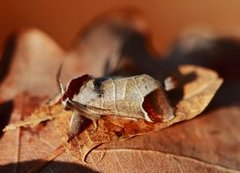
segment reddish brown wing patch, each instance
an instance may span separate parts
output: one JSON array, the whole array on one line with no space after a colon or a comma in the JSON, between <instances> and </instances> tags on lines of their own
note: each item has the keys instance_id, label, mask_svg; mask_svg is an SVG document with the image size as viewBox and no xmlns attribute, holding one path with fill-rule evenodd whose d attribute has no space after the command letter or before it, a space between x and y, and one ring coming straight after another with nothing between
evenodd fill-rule
<instances>
[{"instance_id":1,"label":"reddish brown wing patch","mask_svg":"<svg viewBox=\"0 0 240 173\"><path fill-rule=\"evenodd\" d=\"M167 98L161 89L156 89L145 97L144 100L142 107L147 113L150 118L153 122L165 122L173 118L173 110L171 106L170 107L169 102ZM167 103L169 104L166 104Z\"/></svg>"},{"instance_id":2,"label":"reddish brown wing patch","mask_svg":"<svg viewBox=\"0 0 240 173\"><path fill-rule=\"evenodd\" d=\"M143 107L143 108L147 113L151 120L153 120L155 122L161 121L161 117L160 119L162 112L162 111L160 107L155 107L155 103L153 101L152 97L154 97L154 93L156 92L153 92L149 94L144 98Z\"/></svg>"},{"instance_id":3,"label":"reddish brown wing patch","mask_svg":"<svg viewBox=\"0 0 240 173\"><path fill-rule=\"evenodd\" d=\"M64 101L67 98L72 99L74 95L78 94L80 90L81 87L87 82L92 79L92 77L86 74L87 75L84 75L80 77L78 77L70 81L69 85L68 85L66 90L62 98Z\"/></svg>"}]
</instances>

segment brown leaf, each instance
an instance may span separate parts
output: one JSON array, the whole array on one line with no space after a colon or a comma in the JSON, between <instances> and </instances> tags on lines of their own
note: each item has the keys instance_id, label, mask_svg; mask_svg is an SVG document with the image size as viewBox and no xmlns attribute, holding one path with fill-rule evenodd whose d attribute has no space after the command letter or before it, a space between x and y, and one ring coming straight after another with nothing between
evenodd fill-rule
<instances>
[{"instance_id":1,"label":"brown leaf","mask_svg":"<svg viewBox=\"0 0 240 173\"><path fill-rule=\"evenodd\" d=\"M136 135L138 135L149 132L156 131L169 126L177 122L193 118L194 117L202 112L208 104L222 83L222 79L219 78L216 73L210 70L195 66L182 66L179 70L182 76L189 74L194 73L196 77L192 82L186 83L183 87L184 92L183 99L176 105L175 118L167 122L154 123L150 123L143 120L136 121L123 118L108 116L104 117L99 120L99 126L97 131L93 133L93 123L81 133L73 139L68 143L68 124L70 120L71 113L67 114L56 119L57 128L61 135L63 140L66 144L67 151L71 153L76 157L84 161L86 154L95 147L99 145L104 143L116 141L120 139L126 139ZM155 102L159 101L161 104L161 93L159 89L152 93L153 97L151 99Z\"/></svg>"},{"instance_id":2,"label":"brown leaf","mask_svg":"<svg viewBox=\"0 0 240 173\"><path fill-rule=\"evenodd\" d=\"M240 168L240 153L238 133L239 129L239 120L238 116L240 111L238 107L230 107L206 113L190 121L184 122L163 130L134 138L127 140L123 140L137 133L143 129L146 133L153 130L147 128L151 126L143 122L138 123L124 120L120 121L111 117L104 117L100 120L98 133L91 133L92 124L86 124L86 129L79 136L83 141L72 140L70 146L67 142L67 149L76 144L84 142L87 146L81 146L82 151L80 156L79 151L72 153L81 157L92 147L98 144L94 141L108 142L109 140L117 142L108 143L97 148L87 156L88 165L76 159L69 154L64 153L57 158L43 169L42 172L83 172L85 171L94 172L98 171L103 172L181 172L237 172ZM53 96L57 90L55 82L55 76L58 68L61 61L66 59L64 64L63 75L64 81L68 81L76 75L87 73L97 76L101 76L106 63L107 54L114 57L119 55L119 49L118 44L105 44L106 48L102 45L98 47L98 42L91 47L86 40L78 42L74 49L68 52L61 49L50 38L40 31L34 30L30 30L18 33L18 40L15 36L15 49L10 51L13 55L8 72L4 77L1 77L1 93L0 98L2 105L13 99L13 109L10 121L12 123L24 119L33 112L34 109L41 107L42 101ZM62 133L61 140L52 120L31 129L29 128L23 128L5 132L0 140L0 172L25 172L34 166L41 164L46 157L59 146L62 146L62 140L66 139L65 133L67 129ZM185 95L184 102L178 102L177 117L170 123L184 119L191 118L203 110L215 91L220 82L212 72L205 69L193 67L181 67L180 72L184 74L193 71L200 75L201 80L208 81L205 87L199 80L200 88L196 87L189 82L184 89L187 93L193 89L193 95ZM65 124L61 124L64 128L69 126L67 120L72 112L67 112L63 116L59 116ZM156 129L168 126L169 124L157 124ZM206 79L201 78L202 72L207 73ZM58 111L61 107L54 107L54 111ZM189 112L189 107L197 110ZM0 113L1 118L7 114ZM9 114L12 111L2 111ZM117 140L120 135L122 140ZM96 135L101 131L102 135ZM115 46L112 50L110 45ZM99 51L94 53L94 49ZM127 129L127 131L122 131L122 129ZM202 106L192 107L196 105Z\"/></svg>"}]
</instances>

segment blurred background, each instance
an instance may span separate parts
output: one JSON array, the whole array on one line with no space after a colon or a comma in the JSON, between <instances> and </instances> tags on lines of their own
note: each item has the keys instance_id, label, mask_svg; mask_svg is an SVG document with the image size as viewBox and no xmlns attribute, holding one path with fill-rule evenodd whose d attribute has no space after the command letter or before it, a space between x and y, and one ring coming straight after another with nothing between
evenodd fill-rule
<instances>
[{"instance_id":1,"label":"blurred background","mask_svg":"<svg viewBox=\"0 0 240 173\"><path fill-rule=\"evenodd\" d=\"M240 84L239 70L240 58L240 1L236 0L227 1L223 0L199 1L192 0L172 1L174 0L166 1L153 0L149 1L129 0L113 1L107 0L83 1L79 0L65 1L54 0L50 1L46 0L29 0L19 1L9 0L0 2L0 53L2 53L8 36L13 32L22 28L36 28L43 31L55 40L64 49L71 49L79 34L86 35L91 49L88 48L87 53L82 50L81 56L90 55L97 57L112 59L118 55L120 50L122 57L129 57L133 58L134 64L143 73L150 74L161 81L181 64L193 64L198 65L216 70L225 81L215 100L221 106L240 102L240 96L239 88ZM129 17L128 26L133 21L138 25L134 28L141 32L135 33L120 25L112 30L110 25L102 31L100 26L100 34L91 29L97 27L93 25L96 19L102 19L113 14L121 14L121 12L134 12L134 15L125 15L125 19ZM97 75L101 69L105 69L109 63L111 67L112 62L97 61L88 57L86 60L86 64L94 63L98 67L84 69L84 72ZM155 58L159 59L159 57L165 60L158 63ZM124 42L121 48L115 45L120 43ZM8 61L8 54L7 54L2 59ZM113 57L104 56L106 52ZM94 34L86 34L85 31L89 31ZM129 35L120 34L127 31ZM154 48L155 52L149 49ZM113 47L115 52L111 52ZM111 38L109 41L107 35ZM8 66L3 65L5 69ZM127 40L121 41L122 38Z\"/></svg>"},{"instance_id":2,"label":"blurred background","mask_svg":"<svg viewBox=\"0 0 240 173\"><path fill-rule=\"evenodd\" d=\"M175 71L180 64L192 64L210 68L216 71L225 81L204 113L218 110L199 118L189 126L175 126L175 130L159 134L164 136L143 139L143 147L150 142L160 146L161 152L172 153L178 152L177 156L193 156L200 162L200 166L206 167L206 172L210 172L208 164L214 162L213 168L223 165L223 170L231 168L239 169L240 157L239 138L240 72L240 0L212 0L208 1L184 0L179 1L173 0L153 0L149 1L139 0L96 0L92 1L74 0L69 1L63 0L1 0L0 5L0 98L6 102L0 104L1 121L0 131L7 125L11 117L12 111L21 110L21 116L30 110L25 102L30 96L53 96L57 89L55 79L56 74L60 61L64 61L64 73L63 78L64 84L78 74L90 74L94 76L105 76L115 74L120 75L121 68L115 68L120 66L127 75L144 73L149 74L162 82L170 74ZM172 104L176 104L183 97L183 89L181 85L190 80L178 80L180 84L178 88L167 93ZM130 19L125 23L121 21L109 20L104 21L108 15L116 13L121 14L121 11L134 11L137 16L125 15L125 19ZM40 32L31 31L10 36L6 45L5 42L11 33L22 28L36 28L43 31L51 37L50 39ZM12 154L12 141L6 142L2 139L0 144L4 144L2 148L9 148ZM179 167L179 161L173 157L166 157L172 160L168 162L172 167L173 163ZM8 154L4 157L4 163L13 162L12 157ZM53 42L52 37L59 45L68 51L63 51ZM158 161L160 169L167 162ZM27 151L26 157L35 158ZM126 60L126 64L120 63L120 59ZM147 157L150 166L153 160ZM175 76L182 79L176 71ZM96 19L104 19L98 23ZM10 158L9 162L5 162L6 158ZM194 74L188 78L194 79ZM190 170L189 164L185 169ZM228 109L216 110L224 107ZM22 106L17 107L15 102ZM19 161L29 160L25 158ZM105 167L109 167L108 161ZM78 37L79 33L83 37ZM17 154L21 150L17 149ZM185 165L185 160L181 166Z\"/></svg>"},{"instance_id":3,"label":"blurred background","mask_svg":"<svg viewBox=\"0 0 240 173\"><path fill-rule=\"evenodd\" d=\"M212 32L225 35L240 35L240 24L239 20L240 10L240 1L236 0L232 0L228 1L222 0L200 1L190 0L175 1L173 0L165 1L153 0L149 1L129 0L114 1L106 0L85 1L79 0L63 1L55 0L23 0L21 1L9 0L0 2L0 41L1 49L8 34L17 29L23 27L36 27L44 31L52 37L64 48L68 48L80 30L95 18L104 13L114 10L128 8L132 8L140 10L146 19L151 32L153 43L156 49L164 54L179 34L189 29L196 28L206 29Z\"/></svg>"}]
</instances>

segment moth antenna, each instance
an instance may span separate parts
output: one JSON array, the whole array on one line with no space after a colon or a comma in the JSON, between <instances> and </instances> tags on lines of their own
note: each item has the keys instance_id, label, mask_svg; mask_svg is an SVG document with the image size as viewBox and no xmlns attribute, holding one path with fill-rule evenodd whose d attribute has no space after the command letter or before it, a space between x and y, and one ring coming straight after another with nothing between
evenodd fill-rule
<instances>
[{"instance_id":1,"label":"moth antenna","mask_svg":"<svg viewBox=\"0 0 240 173\"><path fill-rule=\"evenodd\" d=\"M58 85L58 89L61 94L62 95L63 95L65 91L62 83L61 78L62 64L61 64L58 70L56 77L57 85Z\"/></svg>"}]
</instances>

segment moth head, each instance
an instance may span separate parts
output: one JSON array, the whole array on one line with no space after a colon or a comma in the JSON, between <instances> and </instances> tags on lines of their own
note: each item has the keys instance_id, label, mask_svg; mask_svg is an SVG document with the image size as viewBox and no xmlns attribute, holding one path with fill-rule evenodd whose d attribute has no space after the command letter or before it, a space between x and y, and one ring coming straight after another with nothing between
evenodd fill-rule
<instances>
[{"instance_id":1,"label":"moth head","mask_svg":"<svg viewBox=\"0 0 240 173\"><path fill-rule=\"evenodd\" d=\"M84 75L79 77L77 77L71 80L68 84L66 88L64 88L62 83L61 80L61 72L62 66L60 66L60 67L57 74L57 82L59 91L61 94L61 102L65 110L66 109L70 109L74 108L73 104L72 103L77 95L81 94L80 92L81 88L85 85L85 83L92 79L92 77L88 75Z\"/></svg>"}]
</instances>

